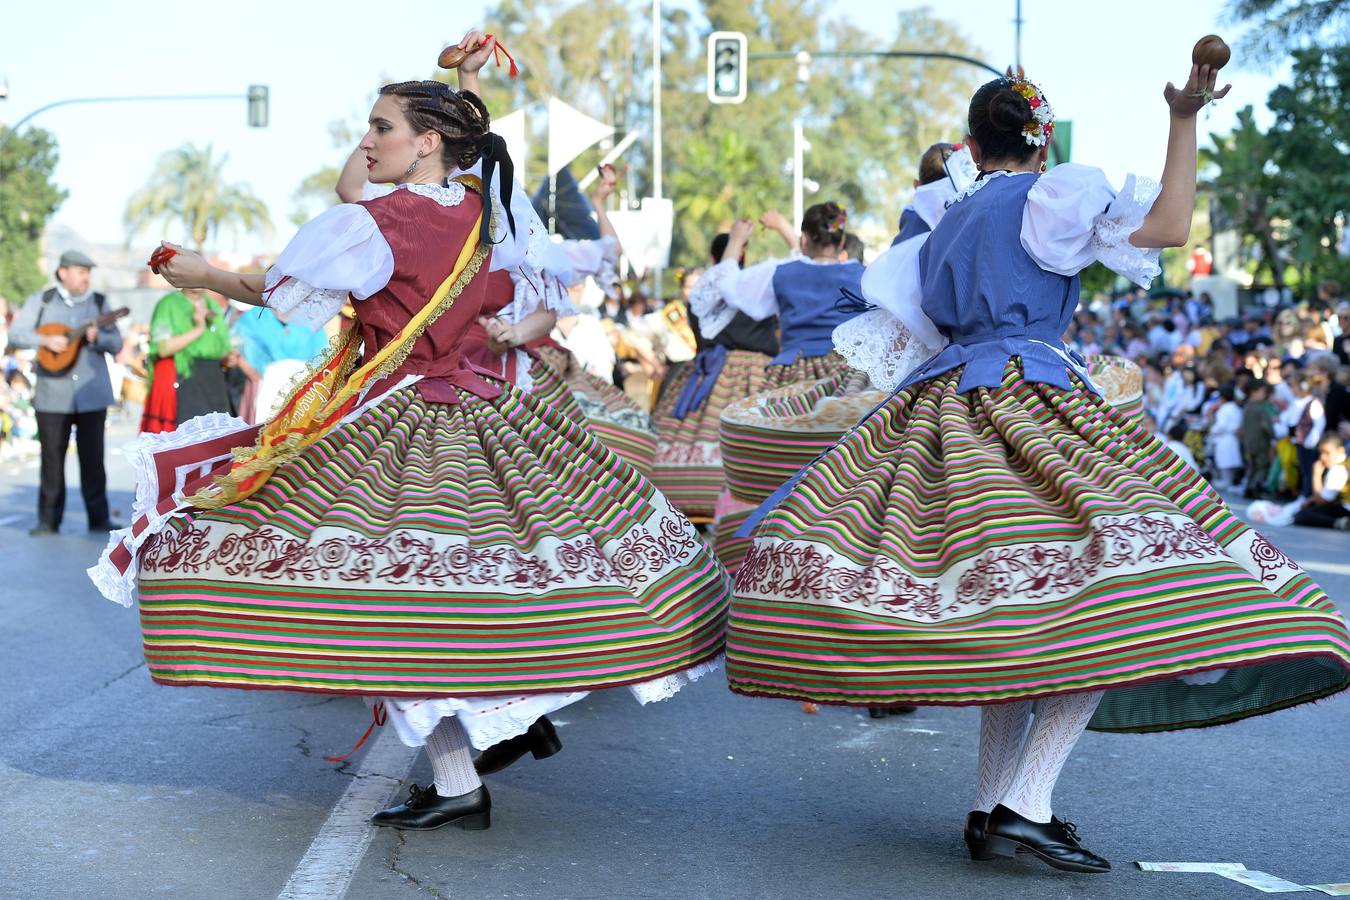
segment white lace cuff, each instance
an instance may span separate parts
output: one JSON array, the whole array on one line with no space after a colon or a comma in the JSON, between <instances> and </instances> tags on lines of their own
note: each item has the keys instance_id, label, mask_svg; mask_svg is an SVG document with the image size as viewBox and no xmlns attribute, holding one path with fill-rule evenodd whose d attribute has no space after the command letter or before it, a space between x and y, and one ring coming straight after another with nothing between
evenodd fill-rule
<instances>
[{"instance_id":1,"label":"white lace cuff","mask_svg":"<svg viewBox=\"0 0 1350 900\"><path fill-rule=\"evenodd\" d=\"M518 323L541 307L553 312L560 316L570 316L578 313L564 282L558 276L522 265L509 271L515 287L512 304L503 312L503 316L512 324Z\"/></svg>"},{"instance_id":2,"label":"white lace cuff","mask_svg":"<svg viewBox=\"0 0 1350 900\"><path fill-rule=\"evenodd\" d=\"M704 271L694 286L689 299L689 309L698 318L701 335L707 339L713 339L734 319L737 311L726 302L723 295L724 282L740 271L737 262L733 260L725 260Z\"/></svg>"},{"instance_id":3,"label":"white lace cuff","mask_svg":"<svg viewBox=\"0 0 1350 900\"><path fill-rule=\"evenodd\" d=\"M347 290L317 288L303 281L283 275L274 268L267 273L265 297L267 306L291 322L302 324L315 330L321 329L333 316L338 314L350 295Z\"/></svg>"},{"instance_id":4,"label":"white lace cuff","mask_svg":"<svg viewBox=\"0 0 1350 900\"><path fill-rule=\"evenodd\" d=\"M1103 264L1141 287L1148 288L1153 278L1160 274L1159 249L1134 247L1129 240L1130 236L1139 229L1161 190L1160 184L1152 179L1129 175L1122 189L1105 212L1094 218L1091 246L1094 257Z\"/></svg>"},{"instance_id":5,"label":"white lace cuff","mask_svg":"<svg viewBox=\"0 0 1350 900\"><path fill-rule=\"evenodd\" d=\"M884 309L878 309L857 316L838 326L833 333L834 349L855 369L867 374L875 389L892 391L899 387L911 373L943 348L925 341L893 315Z\"/></svg>"}]
</instances>

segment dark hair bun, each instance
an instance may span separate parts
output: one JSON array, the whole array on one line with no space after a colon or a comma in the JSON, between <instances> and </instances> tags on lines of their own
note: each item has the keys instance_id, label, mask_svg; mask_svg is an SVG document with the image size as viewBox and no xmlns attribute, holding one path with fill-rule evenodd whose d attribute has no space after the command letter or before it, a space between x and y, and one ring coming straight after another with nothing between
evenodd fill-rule
<instances>
[{"instance_id":1,"label":"dark hair bun","mask_svg":"<svg viewBox=\"0 0 1350 900\"><path fill-rule=\"evenodd\" d=\"M1030 104L1022 95L1012 89L1007 78L998 78L985 83L972 98L968 113L969 132L978 144L984 160L994 162L1009 160L1025 160L1038 150L1036 145L1028 143L1024 130L1034 117Z\"/></svg>"},{"instance_id":2,"label":"dark hair bun","mask_svg":"<svg viewBox=\"0 0 1350 900\"><path fill-rule=\"evenodd\" d=\"M1026 125L1032 121L1033 115L1031 107L1025 98L1011 89L1004 89L997 92L990 100L988 113L990 124L1000 131L1021 133Z\"/></svg>"},{"instance_id":3,"label":"dark hair bun","mask_svg":"<svg viewBox=\"0 0 1350 900\"><path fill-rule=\"evenodd\" d=\"M805 211L801 227L803 233L816 245L827 247L831 246L838 247L843 243L847 221L847 214L844 208L835 202L831 201L811 206Z\"/></svg>"}]
</instances>

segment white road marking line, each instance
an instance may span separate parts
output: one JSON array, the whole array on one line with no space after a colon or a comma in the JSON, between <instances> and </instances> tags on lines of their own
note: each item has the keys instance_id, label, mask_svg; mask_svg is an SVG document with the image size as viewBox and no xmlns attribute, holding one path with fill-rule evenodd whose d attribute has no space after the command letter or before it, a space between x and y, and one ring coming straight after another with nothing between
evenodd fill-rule
<instances>
[{"instance_id":1,"label":"white road marking line","mask_svg":"<svg viewBox=\"0 0 1350 900\"><path fill-rule=\"evenodd\" d=\"M419 750L405 746L392 728L382 729L362 761L359 769L278 896L278 900L340 900L344 897L372 839L375 826L368 824L370 816L389 805L390 799L410 772Z\"/></svg>"},{"instance_id":2,"label":"white road marking line","mask_svg":"<svg viewBox=\"0 0 1350 900\"><path fill-rule=\"evenodd\" d=\"M1310 561L1299 564L1306 570L1322 572L1335 575L1350 575L1350 565L1336 563L1322 562L1314 562Z\"/></svg>"}]
</instances>

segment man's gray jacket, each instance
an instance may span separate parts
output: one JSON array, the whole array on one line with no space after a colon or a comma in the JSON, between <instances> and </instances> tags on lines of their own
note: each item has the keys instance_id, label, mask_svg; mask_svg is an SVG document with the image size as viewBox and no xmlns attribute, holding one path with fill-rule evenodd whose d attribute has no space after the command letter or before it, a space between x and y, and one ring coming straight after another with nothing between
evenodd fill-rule
<instances>
[{"instance_id":1,"label":"man's gray jacket","mask_svg":"<svg viewBox=\"0 0 1350 900\"><path fill-rule=\"evenodd\" d=\"M107 408L115 403L105 353L118 353L122 347L122 335L114 323L100 329L95 343L82 348L73 367L61 375L51 376L38 369L34 409L39 412L62 413L83 413ZM70 340L82 338L82 325L107 311L103 295L91 292L67 302L65 292L53 287L29 297L14 319L9 332L9 340L15 347L29 349L39 347L40 338L36 330L41 324L60 323L71 327Z\"/></svg>"}]
</instances>

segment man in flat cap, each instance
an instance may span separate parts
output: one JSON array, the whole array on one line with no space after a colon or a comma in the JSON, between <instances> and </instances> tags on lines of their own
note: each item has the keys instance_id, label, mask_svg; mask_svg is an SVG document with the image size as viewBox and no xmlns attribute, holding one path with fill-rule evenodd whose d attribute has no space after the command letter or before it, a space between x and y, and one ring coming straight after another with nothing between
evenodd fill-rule
<instances>
[{"instance_id":1,"label":"man in flat cap","mask_svg":"<svg viewBox=\"0 0 1350 900\"><path fill-rule=\"evenodd\" d=\"M87 325L106 312L106 297L90 290L90 275L95 262L82 252L71 250L61 255L53 286L29 297L15 318L8 337L16 348L44 348L60 353L73 341L85 339L72 366L61 372L48 372L38 365L35 402L41 458L37 524L29 533L34 536L58 533L65 508L65 458L73 428L76 434L81 485L90 531L105 532L121 527L111 519L106 493L106 474L104 464L104 433L107 408L115 403L105 354L119 352L123 341L116 324ZM70 335L39 335L40 326L58 323L69 327Z\"/></svg>"}]
</instances>

